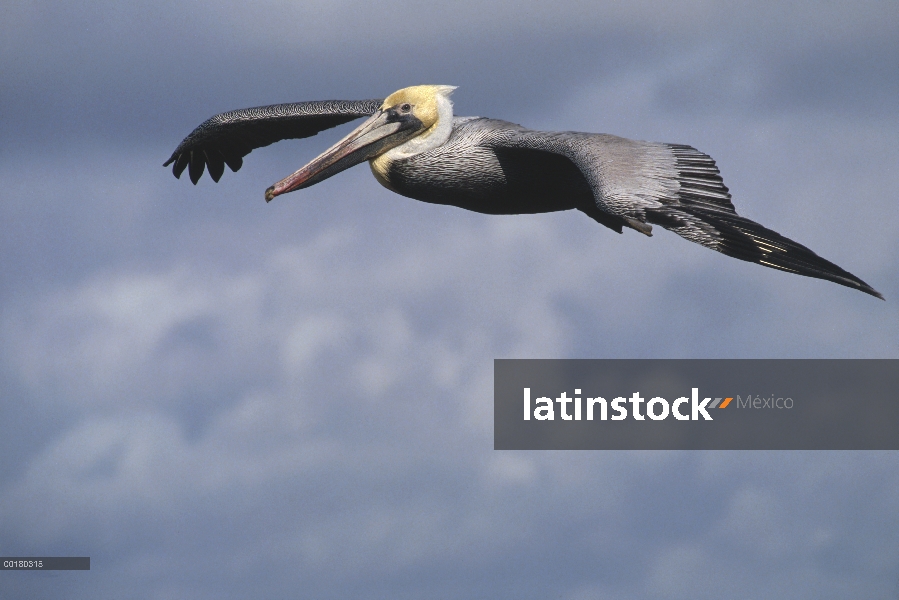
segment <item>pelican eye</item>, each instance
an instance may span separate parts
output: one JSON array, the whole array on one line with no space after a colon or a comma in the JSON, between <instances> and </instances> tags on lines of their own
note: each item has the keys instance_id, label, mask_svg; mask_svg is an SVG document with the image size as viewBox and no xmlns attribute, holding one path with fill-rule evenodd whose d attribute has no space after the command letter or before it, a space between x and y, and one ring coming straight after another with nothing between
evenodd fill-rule
<instances>
[{"instance_id":1,"label":"pelican eye","mask_svg":"<svg viewBox=\"0 0 899 600\"><path fill-rule=\"evenodd\" d=\"M411 111L411 104L407 103L405 103L400 106L400 110L405 113L407 113Z\"/></svg>"}]
</instances>

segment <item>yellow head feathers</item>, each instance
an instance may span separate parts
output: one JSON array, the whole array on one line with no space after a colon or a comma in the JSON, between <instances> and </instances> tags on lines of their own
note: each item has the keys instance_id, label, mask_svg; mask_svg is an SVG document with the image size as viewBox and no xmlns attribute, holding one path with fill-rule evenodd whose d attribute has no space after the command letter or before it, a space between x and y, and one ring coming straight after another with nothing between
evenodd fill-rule
<instances>
[{"instance_id":1,"label":"yellow head feathers","mask_svg":"<svg viewBox=\"0 0 899 600\"><path fill-rule=\"evenodd\" d=\"M413 115L423 123L426 130L431 127L439 120L438 103L441 98L446 100L456 87L443 85L420 85L405 88L395 92L386 98L381 108L386 109L407 103L411 105Z\"/></svg>"}]
</instances>

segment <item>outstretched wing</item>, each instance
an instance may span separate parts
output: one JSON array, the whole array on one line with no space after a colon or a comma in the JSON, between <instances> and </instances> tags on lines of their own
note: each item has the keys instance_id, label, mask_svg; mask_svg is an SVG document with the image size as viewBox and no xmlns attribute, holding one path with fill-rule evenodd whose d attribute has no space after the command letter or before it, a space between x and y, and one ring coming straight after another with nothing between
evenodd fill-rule
<instances>
[{"instance_id":1,"label":"outstretched wing","mask_svg":"<svg viewBox=\"0 0 899 600\"><path fill-rule=\"evenodd\" d=\"M666 228L686 239L733 257L784 271L827 280L862 291L882 299L881 294L857 277L819 256L809 249L755 222L738 215L713 158L689 146L636 141L609 135L567 132L549 133L519 129L492 143L498 148L507 146L555 153L567 157L581 172L592 190L595 205L581 209L599 222L618 230L624 225L649 234L653 223Z\"/></svg>"},{"instance_id":2,"label":"outstretched wing","mask_svg":"<svg viewBox=\"0 0 899 600\"><path fill-rule=\"evenodd\" d=\"M253 150L282 140L310 137L322 131L364 116L374 114L382 104L382 100L371 99L355 101L317 101L282 104L236 110L215 115L201 124L180 143L172 155L162 166L173 164L173 173L177 179L189 165L190 180L196 185L206 166L214 181L218 182L224 171L225 163L235 173L242 166L243 158Z\"/></svg>"}]
</instances>

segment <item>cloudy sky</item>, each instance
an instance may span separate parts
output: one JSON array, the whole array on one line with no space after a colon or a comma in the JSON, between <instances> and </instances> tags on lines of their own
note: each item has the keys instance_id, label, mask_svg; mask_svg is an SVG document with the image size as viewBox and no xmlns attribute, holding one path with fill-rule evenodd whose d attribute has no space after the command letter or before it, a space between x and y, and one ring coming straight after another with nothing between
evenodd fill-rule
<instances>
[{"instance_id":1,"label":"cloudy sky","mask_svg":"<svg viewBox=\"0 0 899 600\"><path fill-rule=\"evenodd\" d=\"M91 572L0 573L0 597L133 598L492 598L588 600L606 598L898 598L899 590L899 456L885 452L493 452L493 358L899 358L899 214L896 203L899 186L899 14L894 0L841 0L787 3L697 0L418 3L358 0L145 2L4 0L0 40L0 555L90 555ZM455 113L503 118L534 128L589 131L693 145L716 158L739 212L808 246L883 292L886 302L829 282L799 277L727 258L661 230L651 239L629 231L618 236L578 213L496 217L418 203L381 189L364 165L266 206L262 192L332 143L352 126L254 151L238 174L227 172L221 182L176 180L161 164L190 129L218 111L280 102L378 97L419 82L457 85Z\"/></svg>"}]
</instances>

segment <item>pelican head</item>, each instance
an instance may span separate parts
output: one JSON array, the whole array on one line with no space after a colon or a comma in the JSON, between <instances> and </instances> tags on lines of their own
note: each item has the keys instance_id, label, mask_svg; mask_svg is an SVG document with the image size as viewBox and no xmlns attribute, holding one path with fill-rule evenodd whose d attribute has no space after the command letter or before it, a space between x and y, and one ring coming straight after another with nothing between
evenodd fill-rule
<instances>
[{"instance_id":1,"label":"pelican head","mask_svg":"<svg viewBox=\"0 0 899 600\"><path fill-rule=\"evenodd\" d=\"M374 161L380 157L388 155L395 158L417 154L441 144L448 139L452 126L452 105L448 97L455 88L451 86L429 85L419 85L398 90L386 98L379 110L352 132L302 168L267 189L265 195L266 201L270 201L276 196L313 185L365 160Z\"/></svg>"}]
</instances>

